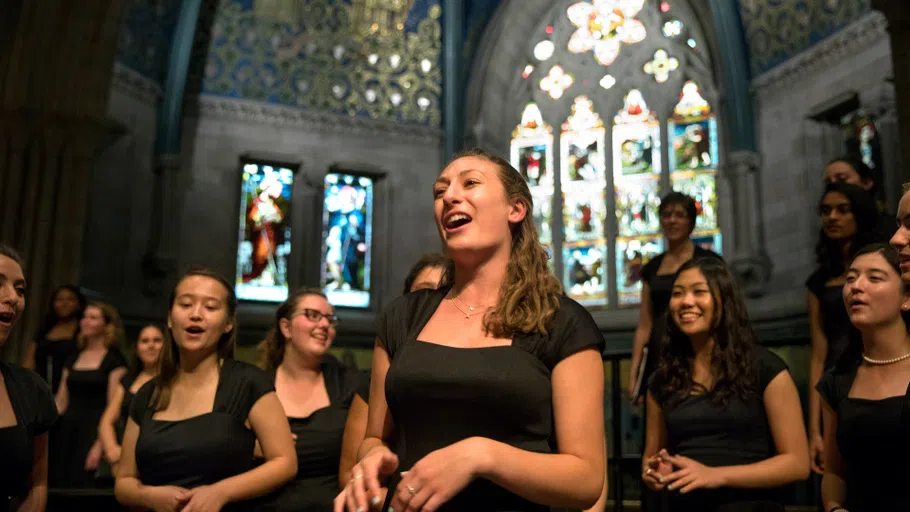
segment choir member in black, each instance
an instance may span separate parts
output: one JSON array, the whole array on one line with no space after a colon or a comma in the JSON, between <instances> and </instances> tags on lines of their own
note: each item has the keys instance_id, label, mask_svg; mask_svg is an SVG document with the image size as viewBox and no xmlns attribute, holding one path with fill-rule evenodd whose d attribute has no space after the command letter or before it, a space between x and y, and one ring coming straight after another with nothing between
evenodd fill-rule
<instances>
[{"instance_id":1,"label":"choir member in black","mask_svg":"<svg viewBox=\"0 0 910 512\"><path fill-rule=\"evenodd\" d=\"M899 257L893 248L884 244L876 244L860 249L848 270L844 296L850 318L861 334L843 355L834 368L826 372L818 384L818 390L822 398L825 435L826 465L822 483L822 498L825 511L874 512L906 509L910 496L907 486L906 449L910 432L905 410L910 376L910 336L905 319L910 307L910 289L901 279Z\"/></svg>"},{"instance_id":2,"label":"choir member in black","mask_svg":"<svg viewBox=\"0 0 910 512\"><path fill-rule=\"evenodd\" d=\"M48 441L48 431L57 419L57 413L52 394L47 384L35 372L0 361L0 462L0 511L39 512L44 511L47 499ZM7 246L0 244L0 348L7 341L16 322L25 308L26 282L19 255Z\"/></svg>"},{"instance_id":3,"label":"choir member in black","mask_svg":"<svg viewBox=\"0 0 910 512\"><path fill-rule=\"evenodd\" d=\"M133 399L123 441L120 463L116 477L115 494L120 504L160 511L206 512L221 510L256 510L253 502L242 503L273 491L294 477L297 466L290 430L270 376L259 368L233 359L236 333L234 316L238 301L229 282L210 271L200 269L184 274L171 293L168 326L162 351L159 375L140 388ZM253 453L257 439L266 461L254 468Z\"/></svg>"},{"instance_id":4,"label":"choir member in black","mask_svg":"<svg viewBox=\"0 0 910 512\"><path fill-rule=\"evenodd\" d=\"M23 363L24 367L33 369L49 383L55 394L59 387L65 362L78 353L77 341L79 326L86 304L85 297L76 285L63 285L54 292L44 320L33 341L27 345Z\"/></svg>"},{"instance_id":5,"label":"choir member in black","mask_svg":"<svg viewBox=\"0 0 910 512\"><path fill-rule=\"evenodd\" d=\"M364 379L353 397L345 426L339 470L339 482L342 488L346 485L350 479L352 466L356 463L358 449L364 439L367 421L370 379ZM425 289L437 289L441 286L447 285L454 271L453 262L447 257L441 254L431 253L423 255L411 268L404 283L403 294Z\"/></svg>"},{"instance_id":6,"label":"choir member in black","mask_svg":"<svg viewBox=\"0 0 910 512\"><path fill-rule=\"evenodd\" d=\"M797 390L784 362L762 346L758 345L751 327L743 297L731 273L721 261L713 258L689 260L680 267L672 286L667 325L660 362L649 384L646 445L643 457L643 480L650 488L657 491L666 490L670 511L726 512L783 511L775 490L783 485L805 479L809 473L807 442Z\"/></svg>"},{"instance_id":7,"label":"choir member in black","mask_svg":"<svg viewBox=\"0 0 910 512\"><path fill-rule=\"evenodd\" d=\"M549 273L545 249L539 244L532 218L532 198L525 180L506 160L477 149L457 156L442 172L433 188L435 218L446 252L456 265L452 285L435 290L423 290L400 297L380 316L373 362L367 432L349 483L335 501L335 512L375 509L380 505L380 487L388 487L385 510L548 511L550 506L582 508L593 506L603 488L605 468L604 453L602 335L587 310L561 293L558 280ZM392 438L397 441L397 455L387 447Z\"/></svg>"},{"instance_id":8,"label":"choir member in black","mask_svg":"<svg viewBox=\"0 0 910 512\"><path fill-rule=\"evenodd\" d=\"M818 205L822 225L816 249L817 268L806 282L812 356L810 360L809 425L810 463L814 471L820 474L824 471L824 445L821 421L821 404L815 386L824 371L830 369L846 346L853 329L844 306L842 290L847 266L857 250L867 244L885 241L885 236L881 233L879 217L872 198L867 192L859 187L845 183L835 182L827 186Z\"/></svg>"},{"instance_id":9,"label":"choir member in black","mask_svg":"<svg viewBox=\"0 0 910 512\"><path fill-rule=\"evenodd\" d=\"M60 386L56 394L57 408L61 416L60 425L52 441L51 485L63 487L94 487L96 471L102 456L102 448L98 433L98 424L110 399L109 392L126 372L126 362L118 348L122 335L122 328L117 310L111 305L100 302L91 302L86 308L81 321L78 342L79 352L65 363Z\"/></svg>"},{"instance_id":10,"label":"choir member in black","mask_svg":"<svg viewBox=\"0 0 910 512\"><path fill-rule=\"evenodd\" d=\"M137 339L135 349L137 363L135 369L125 374L110 392L111 398L99 424L98 430L105 459L110 465L114 476L122 453L121 445L132 399L136 392L147 382L158 374L159 358L163 347L164 337L162 329L153 323L142 328Z\"/></svg>"},{"instance_id":11,"label":"choir member in black","mask_svg":"<svg viewBox=\"0 0 910 512\"><path fill-rule=\"evenodd\" d=\"M660 340L664 332L664 319L670 298L670 291L674 275L682 264L694 258L703 257L714 257L720 259L719 255L695 244L690 237L696 225L697 207L695 200L687 195L674 191L662 197L658 211L661 228L668 245L668 250L651 259L642 269L642 290L638 325L634 334L631 371L627 390L635 403L640 402L646 393L648 380L656 367L658 362ZM646 364L642 368L642 358ZM638 375L643 368L644 374Z\"/></svg>"},{"instance_id":12,"label":"choir member in black","mask_svg":"<svg viewBox=\"0 0 910 512\"><path fill-rule=\"evenodd\" d=\"M890 240L890 244L898 251L900 266L901 277L905 284L910 285L910 182L904 184L902 197L899 202L896 218L896 230Z\"/></svg>"}]
</instances>

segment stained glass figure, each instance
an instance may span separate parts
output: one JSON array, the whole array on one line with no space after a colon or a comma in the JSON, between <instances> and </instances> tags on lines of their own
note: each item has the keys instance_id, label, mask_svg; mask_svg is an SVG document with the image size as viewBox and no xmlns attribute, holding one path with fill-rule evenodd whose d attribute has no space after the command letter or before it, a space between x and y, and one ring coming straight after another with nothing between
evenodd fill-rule
<instances>
[{"instance_id":1,"label":"stained glass figure","mask_svg":"<svg viewBox=\"0 0 910 512\"><path fill-rule=\"evenodd\" d=\"M605 166L605 128L599 115L593 111L593 102L585 96L576 97L571 114L562 126L560 163L563 203L563 218L565 287L570 297L590 305L607 305L604 259L606 211L605 189L606 185Z\"/></svg>"},{"instance_id":2,"label":"stained glass figure","mask_svg":"<svg viewBox=\"0 0 910 512\"><path fill-rule=\"evenodd\" d=\"M619 305L624 306L636 305L640 303L640 295L642 287L642 268L655 256L663 252L663 239L659 237L644 237L646 238L618 239L616 249L617 292Z\"/></svg>"},{"instance_id":3,"label":"stained glass figure","mask_svg":"<svg viewBox=\"0 0 910 512\"><path fill-rule=\"evenodd\" d=\"M619 237L629 237L656 234L660 228L657 210L660 201L658 180L652 179L644 180L626 180L615 188L615 198L617 222L619 229Z\"/></svg>"},{"instance_id":4,"label":"stained glass figure","mask_svg":"<svg viewBox=\"0 0 910 512\"><path fill-rule=\"evenodd\" d=\"M370 274L373 201L373 180L369 177L333 172L326 175L324 184L323 235L323 264L321 285L332 305L345 307L360 308L369 307L371 284Z\"/></svg>"},{"instance_id":5,"label":"stained glass figure","mask_svg":"<svg viewBox=\"0 0 910 512\"><path fill-rule=\"evenodd\" d=\"M288 263L291 251L291 229L290 212L293 172L289 168L254 162L247 162L242 164L240 222L235 292L239 300L282 302L288 297Z\"/></svg>"},{"instance_id":6,"label":"stained glass figure","mask_svg":"<svg viewBox=\"0 0 910 512\"><path fill-rule=\"evenodd\" d=\"M520 123L513 131L510 152L511 163L521 174L527 182L532 194L534 205L532 214L538 233L540 242L546 246L552 243L552 220L553 172L553 140L552 127L544 122L538 106L532 102L525 106Z\"/></svg>"},{"instance_id":7,"label":"stained glass figure","mask_svg":"<svg viewBox=\"0 0 910 512\"><path fill-rule=\"evenodd\" d=\"M653 76L656 82L663 83L669 79L670 72L675 71L679 66L679 61L674 57L670 57L665 50L659 49L654 53L654 59L644 64L643 70L648 74Z\"/></svg>"},{"instance_id":8,"label":"stained glass figure","mask_svg":"<svg viewBox=\"0 0 910 512\"><path fill-rule=\"evenodd\" d=\"M595 57L600 64L608 66L614 62L619 54L622 44L634 44L643 41L647 35L644 25L634 17L641 11L645 0L592 0L592 2L582 1L571 5L567 10L567 15L570 21L577 29L569 39L567 49L573 53L582 53L593 50Z\"/></svg>"},{"instance_id":9,"label":"stained glass figure","mask_svg":"<svg viewBox=\"0 0 910 512\"><path fill-rule=\"evenodd\" d=\"M574 79L571 74L565 73L562 67L558 65L554 65L546 76L540 80L540 89L548 93L551 98L556 99L561 98L565 91L574 84Z\"/></svg>"},{"instance_id":10,"label":"stained glass figure","mask_svg":"<svg viewBox=\"0 0 910 512\"><path fill-rule=\"evenodd\" d=\"M655 115L648 107L640 91L636 89L632 89L625 98L624 108L616 116L613 131L613 144L614 176L618 178L626 176L654 174L659 175L661 170L660 159L660 127Z\"/></svg>"},{"instance_id":11,"label":"stained glass figure","mask_svg":"<svg viewBox=\"0 0 910 512\"><path fill-rule=\"evenodd\" d=\"M722 252L721 235L719 229L717 206L716 173L718 162L718 147L716 118L709 104L702 95L697 84L692 80L685 82L680 95L680 99L668 124L670 138L669 165L672 188L695 199L698 213L693 237L710 244L715 252Z\"/></svg>"}]
</instances>

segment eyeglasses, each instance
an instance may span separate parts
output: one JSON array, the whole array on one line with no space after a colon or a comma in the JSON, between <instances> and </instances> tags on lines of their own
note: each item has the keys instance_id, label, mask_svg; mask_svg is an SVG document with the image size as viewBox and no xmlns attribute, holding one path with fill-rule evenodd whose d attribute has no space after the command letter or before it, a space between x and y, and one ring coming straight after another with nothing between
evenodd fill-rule
<instances>
[{"instance_id":1,"label":"eyeglasses","mask_svg":"<svg viewBox=\"0 0 910 512\"><path fill-rule=\"evenodd\" d=\"M338 317L333 313L324 313L315 309L306 308L293 314L290 318L300 315L304 315L309 320L315 323L324 318L327 320L330 325L335 326L338 322Z\"/></svg>"}]
</instances>

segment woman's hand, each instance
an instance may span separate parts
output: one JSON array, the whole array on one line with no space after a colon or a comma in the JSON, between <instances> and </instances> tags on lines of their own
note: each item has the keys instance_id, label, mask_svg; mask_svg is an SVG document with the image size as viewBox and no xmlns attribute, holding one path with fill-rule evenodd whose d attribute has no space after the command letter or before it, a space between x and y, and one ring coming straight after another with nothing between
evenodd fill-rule
<instances>
[{"instance_id":1,"label":"woman's hand","mask_svg":"<svg viewBox=\"0 0 910 512\"><path fill-rule=\"evenodd\" d=\"M822 435L818 433L810 435L809 442L809 448L810 466L812 470L819 475L823 475L825 470L824 449L824 439Z\"/></svg>"},{"instance_id":2,"label":"woman's hand","mask_svg":"<svg viewBox=\"0 0 910 512\"><path fill-rule=\"evenodd\" d=\"M658 480L667 485L667 490L676 490L684 494L696 489L717 489L725 485L721 468L709 467L683 456L670 456L668 460L677 470Z\"/></svg>"},{"instance_id":3,"label":"woman's hand","mask_svg":"<svg viewBox=\"0 0 910 512\"><path fill-rule=\"evenodd\" d=\"M658 454L648 458L645 463L642 476L643 481L647 487L655 491L662 491L665 487L664 478L672 473L673 468L669 460L669 453L663 448Z\"/></svg>"},{"instance_id":4,"label":"woman's hand","mask_svg":"<svg viewBox=\"0 0 910 512\"><path fill-rule=\"evenodd\" d=\"M97 469L102 456L102 448L100 442L97 442L92 445L86 457L84 465L84 469L87 471L93 471Z\"/></svg>"},{"instance_id":5,"label":"woman's hand","mask_svg":"<svg viewBox=\"0 0 910 512\"><path fill-rule=\"evenodd\" d=\"M351 470L352 476L348 484L334 500L334 512L362 512L369 509L378 510L383 502L387 490L381 487L380 478L390 475L398 468L399 461L397 456L384 446L377 446L368 452Z\"/></svg>"},{"instance_id":6,"label":"woman's hand","mask_svg":"<svg viewBox=\"0 0 910 512\"><path fill-rule=\"evenodd\" d=\"M149 486L144 488L144 505L156 512L177 512L184 510L184 506L187 502L189 490L175 486Z\"/></svg>"},{"instance_id":7,"label":"woman's hand","mask_svg":"<svg viewBox=\"0 0 910 512\"><path fill-rule=\"evenodd\" d=\"M410 470L402 473L402 477L389 508L398 511L414 512L423 510L434 511L464 489L477 477L485 463L484 459L488 451L484 449L482 438L470 438L430 453L417 462Z\"/></svg>"},{"instance_id":8,"label":"woman's hand","mask_svg":"<svg viewBox=\"0 0 910 512\"><path fill-rule=\"evenodd\" d=\"M122 453L122 449L120 445L116 445L107 450L104 451L105 458L110 465L113 466L119 463Z\"/></svg>"},{"instance_id":9,"label":"woman's hand","mask_svg":"<svg viewBox=\"0 0 910 512\"><path fill-rule=\"evenodd\" d=\"M187 502L180 512L219 512L226 503L224 489L220 489L217 484L200 486L187 491L184 500Z\"/></svg>"}]
</instances>

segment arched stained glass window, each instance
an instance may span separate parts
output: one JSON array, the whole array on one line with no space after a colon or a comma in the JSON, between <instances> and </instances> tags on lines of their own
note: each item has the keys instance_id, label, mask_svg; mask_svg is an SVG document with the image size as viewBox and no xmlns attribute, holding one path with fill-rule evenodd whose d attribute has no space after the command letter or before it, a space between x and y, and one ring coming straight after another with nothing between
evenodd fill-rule
<instances>
[{"instance_id":1,"label":"arched stained glass window","mask_svg":"<svg viewBox=\"0 0 910 512\"><path fill-rule=\"evenodd\" d=\"M584 0L556 4L528 40L527 61L517 72L525 92L521 120L512 134L511 159L530 184L535 203L534 217L542 240L554 258L552 262L569 296L590 307L625 307L641 303L641 267L666 248L656 210L661 196L674 189L694 197L700 212L693 237L698 244L722 253L716 180L720 151L716 113L710 105L717 100L713 69L699 20L686 0ZM553 158L553 146L560 148L558 158ZM560 124L558 134L550 128Z\"/></svg>"}]
</instances>

